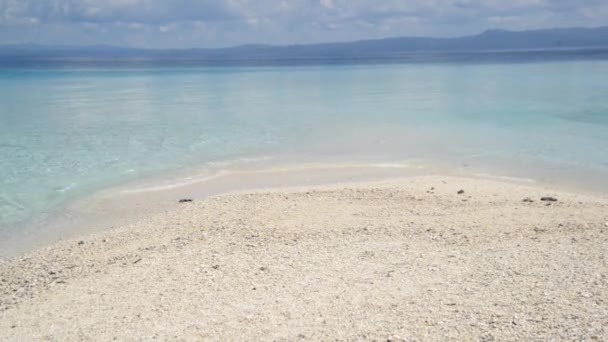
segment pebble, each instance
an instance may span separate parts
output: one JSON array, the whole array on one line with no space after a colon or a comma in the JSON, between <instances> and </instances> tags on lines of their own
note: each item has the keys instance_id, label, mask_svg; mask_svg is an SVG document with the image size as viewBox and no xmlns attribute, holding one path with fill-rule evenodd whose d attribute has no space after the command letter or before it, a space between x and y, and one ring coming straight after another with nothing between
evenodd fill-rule
<instances>
[{"instance_id":1,"label":"pebble","mask_svg":"<svg viewBox=\"0 0 608 342\"><path fill-rule=\"evenodd\" d=\"M465 193L465 191L464 190L460 190L456 193L460 195L461 195Z\"/></svg>"},{"instance_id":2,"label":"pebble","mask_svg":"<svg viewBox=\"0 0 608 342\"><path fill-rule=\"evenodd\" d=\"M188 198L184 199L180 199L179 202L180 203L186 203L193 202L193 200Z\"/></svg>"},{"instance_id":3,"label":"pebble","mask_svg":"<svg viewBox=\"0 0 608 342\"><path fill-rule=\"evenodd\" d=\"M543 198L542 196L541 201L550 202L557 202L558 200L556 198L548 196L544 197Z\"/></svg>"}]
</instances>

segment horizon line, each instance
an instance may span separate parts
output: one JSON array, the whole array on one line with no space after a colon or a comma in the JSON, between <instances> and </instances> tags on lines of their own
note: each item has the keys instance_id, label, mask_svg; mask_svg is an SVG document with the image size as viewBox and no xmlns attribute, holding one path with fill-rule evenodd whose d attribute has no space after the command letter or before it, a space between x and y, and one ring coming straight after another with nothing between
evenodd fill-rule
<instances>
[{"instance_id":1,"label":"horizon line","mask_svg":"<svg viewBox=\"0 0 608 342\"><path fill-rule=\"evenodd\" d=\"M520 33L551 31L582 30L591 30L608 29L608 25L588 27L581 26L561 27L521 30L493 28L484 30L478 33L451 37L427 36L388 36L380 38L375 38L357 39L340 41L309 43L277 44L261 43L246 43L221 47L195 47L165 48L143 47L119 45L103 44L75 45L62 44L26 43L0 43L0 48L36 47L43 48L64 48L68 49L85 48L108 48L130 50L163 51L209 50L213 51L249 47L259 47L274 48L293 47L312 46L335 45L388 40L411 39L450 40L454 40L481 36L488 33L495 32Z\"/></svg>"}]
</instances>

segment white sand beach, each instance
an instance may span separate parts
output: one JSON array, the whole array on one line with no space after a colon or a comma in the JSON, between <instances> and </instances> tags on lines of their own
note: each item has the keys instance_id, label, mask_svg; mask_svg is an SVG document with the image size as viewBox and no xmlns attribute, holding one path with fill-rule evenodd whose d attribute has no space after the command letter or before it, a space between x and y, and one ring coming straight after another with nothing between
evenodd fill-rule
<instances>
[{"instance_id":1,"label":"white sand beach","mask_svg":"<svg viewBox=\"0 0 608 342\"><path fill-rule=\"evenodd\" d=\"M184 204L119 227L66 240L0 263L0 341L137 340L159 340L278 341L309 340L438 341L604 340L608 339L608 198L562 192L539 187L482 179L435 175L410 177L397 180L228 193ZM540 201L549 195L558 201Z\"/></svg>"}]
</instances>

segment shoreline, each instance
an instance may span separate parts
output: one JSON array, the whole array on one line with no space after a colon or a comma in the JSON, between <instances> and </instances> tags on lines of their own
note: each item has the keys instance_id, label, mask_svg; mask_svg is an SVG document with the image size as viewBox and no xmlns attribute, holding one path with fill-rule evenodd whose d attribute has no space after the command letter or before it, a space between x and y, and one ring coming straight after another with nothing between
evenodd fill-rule
<instances>
[{"instance_id":1,"label":"shoreline","mask_svg":"<svg viewBox=\"0 0 608 342\"><path fill-rule=\"evenodd\" d=\"M179 199L203 200L212 196L255 191L282 190L286 191L311 186L342 185L354 186L371 182L405 179L418 176L443 176L487 180L526 185L600 197L608 197L604 189L592 191L589 187L565 182L545 181L511 175L500 175L493 170L472 168L467 165L459 167L447 164L433 164L416 160L394 161L370 161L363 159L352 162L304 162L298 163L266 157L231 160L206 164L201 167L184 169L121 183L69 200L44 220L22 227L28 234L4 242L4 251L0 255L0 260L20 255L68 239L108 230L120 226L132 224L151 214L159 214L179 208Z\"/></svg>"},{"instance_id":2,"label":"shoreline","mask_svg":"<svg viewBox=\"0 0 608 342\"><path fill-rule=\"evenodd\" d=\"M608 199L495 180L435 175L357 183L250 190L222 194L157 213L131 224L66 240L0 263L0 339L124 338L245 339L394 339L466 340L492 337L498 340L605 338L608 281L603 254L608 245ZM556 197L556 202L540 201L543 196Z\"/></svg>"},{"instance_id":3,"label":"shoreline","mask_svg":"<svg viewBox=\"0 0 608 342\"><path fill-rule=\"evenodd\" d=\"M7 240L4 253L0 253L0 261L4 258L23 254L64 240L107 230L120 226L132 224L152 214L160 214L180 207L179 200L185 198L200 200L213 196L238 192L347 183L357 183L422 174L430 169L410 162L394 163L289 163L281 162L269 165L264 164L269 158L262 158L220 162L198 168L191 168L142 178L118 184L69 200L44 219L21 227L27 231L27 235ZM7 251L10 245L23 247Z\"/></svg>"}]
</instances>

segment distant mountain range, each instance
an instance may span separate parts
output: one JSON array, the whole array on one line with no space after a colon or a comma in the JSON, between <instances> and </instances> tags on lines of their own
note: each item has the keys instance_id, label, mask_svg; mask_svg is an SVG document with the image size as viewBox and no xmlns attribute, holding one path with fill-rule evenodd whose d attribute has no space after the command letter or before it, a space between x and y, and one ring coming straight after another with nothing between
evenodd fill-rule
<instances>
[{"instance_id":1,"label":"distant mountain range","mask_svg":"<svg viewBox=\"0 0 608 342\"><path fill-rule=\"evenodd\" d=\"M490 30L477 35L453 38L402 37L348 42L282 46L264 45L246 45L226 48L212 49L199 48L191 49L146 49L96 45L97 46L48 46L31 44L19 45L0 45L0 58L49 59L80 58L103 58L114 59L133 58L201 60L270 60L340 59L365 58L389 58L417 52L455 52L519 50L573 49L592 48L608 48L608 26L596 28L571 28L522 31Z\"/></svg>"}]
</instances>

